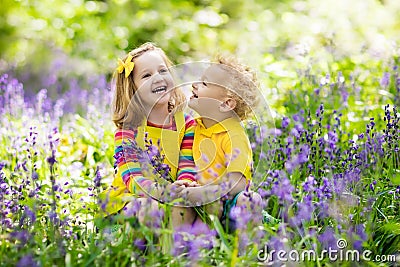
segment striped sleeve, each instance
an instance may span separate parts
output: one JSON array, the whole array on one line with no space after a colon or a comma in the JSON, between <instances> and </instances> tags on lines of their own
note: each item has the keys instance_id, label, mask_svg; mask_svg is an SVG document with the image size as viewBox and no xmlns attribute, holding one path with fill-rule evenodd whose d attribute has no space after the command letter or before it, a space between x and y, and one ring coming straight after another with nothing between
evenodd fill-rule
<instances>
[{"instance_id":1,"label":"striped sleeve","mask_svg":"<svg viewBox=\"0 0 400 267\"><path fill-rule=\"evenodd\" d=\"M142 188L149 188L153 182L153 181L146 178L142 175L141 167L138 158L138 151L134 144L135 144L135 132L131 130L126 130L118 129L115 133L114 139L115 145L115 152L114 154L116 171L120 174L124 183L129 191L130 192L139 196L143 196L145 195Z\"/></svg>"},{"instance_id":2,"label":"striped sleeve","mask_svg":"<svg viewBox=\"0 0 400 267\"><path fill-rule=\"evenodd\" d=\"M196 181L196 172L192 149L193 145L194 135L194 131L196 123L194 119L189 115L185 113L185 132L182 141L180 149L179 161L178 165L177 180L185 180Z\"/></svg>"}]
</instances>

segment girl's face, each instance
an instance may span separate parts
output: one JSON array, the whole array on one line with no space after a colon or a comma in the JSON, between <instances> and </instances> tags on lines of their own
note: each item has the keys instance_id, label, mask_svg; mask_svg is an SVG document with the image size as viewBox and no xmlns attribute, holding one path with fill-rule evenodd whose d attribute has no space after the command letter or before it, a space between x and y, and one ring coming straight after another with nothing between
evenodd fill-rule
<instances>
[{"instance_id":1,"label":"girl's face","mask_svg":"<svg viewBox=\"0 0 400 267\"><path fill-rule=\"evenodd\" d=\"M170 99L174 85L173 79L163 58L157 51L148 51L143 54L134 60L135 65L133 72L134 82L137 89L137 93L142 101L146 106L146 108L152 108L157 105L165 105L168 109L168 103Z\"/></svg>"}]
</instances>

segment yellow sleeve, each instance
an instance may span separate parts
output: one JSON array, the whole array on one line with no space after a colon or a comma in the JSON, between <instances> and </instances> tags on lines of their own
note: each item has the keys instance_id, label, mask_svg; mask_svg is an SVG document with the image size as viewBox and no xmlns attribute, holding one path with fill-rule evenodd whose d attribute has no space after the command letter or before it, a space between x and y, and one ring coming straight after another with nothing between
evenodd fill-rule
<instances>
[{"instance_id":1,"label":"yellow sleeve","mask_svg":"<svg viewBox=\"0 0 400 267\"><path fill-rule=\"evenodd\" d=\"M226 172L228 173L237 172L242 173L245 177L247 182L251 181L252 177L252 164L253 166L252 152L249 140L245 133L228 133L226 139L224 143L224 149L226 161Z\"/></svg>"}]
</instances>

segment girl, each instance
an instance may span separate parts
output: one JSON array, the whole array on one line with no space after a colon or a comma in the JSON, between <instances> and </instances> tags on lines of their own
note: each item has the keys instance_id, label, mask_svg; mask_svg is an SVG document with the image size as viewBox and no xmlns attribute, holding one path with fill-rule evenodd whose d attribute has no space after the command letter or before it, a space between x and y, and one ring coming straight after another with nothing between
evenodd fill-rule
<instances>
[{"instance_id":1,"label":"girl","mask_svg":"<svg viewBox=\"0 0 400 267\"><path fill-rule=\"evenodd\" d=\"M111 187L102 194L106 202L105 211L108 215L118 213L125 206L128 210L131 204L126 201L132 196L136 198L135 204L140 207L137 215L140 223L144 222L145 201L150 201L152 210L159 209L158 200L167 194L178 193L184 185L190 185L195 179L194 161L192 155L194 120L182 112L185 97L179 88L174 88L174 82L170 70L171 62L162 50L151 43L145 43L136 49L132 50L125 58L119 61L119 65L115 74L115 93L112 118L117 128L115 135L115 162L116 174ZM172 181L179 180L176 186L169 182L166 188L162 188L156 182L157 176L141 164L140 155L134 151L124 148L133 141L140 149L152 151L149 157L150 161L155 154L160 153L163 158L164 167L168 167L169 171L168 176L172 178ZM172 207L172 226L192 222L195 215L190 208ZM154 152L156 145L158 150ZM170 191L175 188L175 192Z\"/></svg>"}]
</instances>

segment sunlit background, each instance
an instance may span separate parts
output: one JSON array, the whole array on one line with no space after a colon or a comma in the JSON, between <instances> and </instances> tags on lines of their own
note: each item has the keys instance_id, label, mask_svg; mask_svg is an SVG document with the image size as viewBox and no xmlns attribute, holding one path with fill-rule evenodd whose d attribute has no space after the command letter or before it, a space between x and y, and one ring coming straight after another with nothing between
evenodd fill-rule
<instances>
[{"instance_id":1,"label":"sunlit background","mask_svg":"<svg viewBox=\"0 0 400 267\"><path fill-rule=\"evenodd\" d=\"M28 87L36 90L44 86L50 90L59 82L73 77L79 79L100 75L105 75L108 79L116 65L117 59L133 48L147 41L152 41L164 48L175 63L181 63L208 58L217 52L232 52L240 57L251 66L257 69L265 87L276 87L280 89L285 87L284 80L296 77L296 69L309 65L331 72L337 71L341 66L342 60L348 60L348 71L352 71L357 64L365 64L365 60L388 58L394 54L398 54L398 44L400 36L400 1L394 0L377 1L373 0L359 0L259 1L255 0L183 1L156 1L144 0L138 1L116 0L112 1L54 0L21 1L3 0L1 5L0 34L0 72L13 73Z\"/></svg>"}]
</instances>

